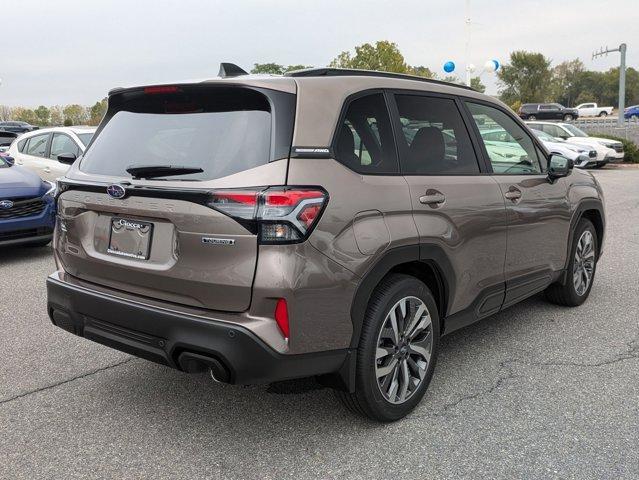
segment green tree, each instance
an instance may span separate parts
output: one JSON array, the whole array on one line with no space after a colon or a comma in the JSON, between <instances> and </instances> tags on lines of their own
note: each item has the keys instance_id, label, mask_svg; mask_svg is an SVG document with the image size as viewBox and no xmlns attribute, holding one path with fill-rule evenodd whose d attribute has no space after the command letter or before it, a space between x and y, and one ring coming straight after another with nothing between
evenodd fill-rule
<instances>
[{"instance_id":1,"label":"green tree","mask_svg":"<svg viewBox=\"0 0 639 480\"><path fill-rule=\"evenodd\" d=\"M37 119L36 124L39 126L49 126L50 114L49 110L46 106L40 105L42 106L37 107L34 112Z\"/></svg>"},{"instance_id":2,"label":"green tree","mask_svg":"<svg viewBox=\"0 0 639 480\"><path fill-rule=\"evenodd\" d=\"M64 124L64 116L62 107L58 105L50 107L49 111L50 113L49 124L55 126L60 126Z\"/></svg>"},{"instance_id":3,"label":"green tree","mask_svg":"<svg viewBox=\"0 0 639 480\"><path fill-rule=\"evenodd\" d=\"M409 74L413 73L413 69L406 62L403 56L395 43L383 40L384 41L377 41L374 46L368 43L355 47L355 54L353 55L348 51L341 52L330 64L329 67L373 70Z\"/></svg>"},{"instance_id":4,"label":"green tree","mask_svg":"<svg viewBox=\"0 0 639 480\"><path fill-rule=\"evenodd\" d=\"M267 63L261 64L255 63L253 68L250 73L255 74L282 74L284 71L284 66L274 63Z\"/></svg>"},{"instance_id":5,"label":"green tree","mask_svg":"<svg viewBox=\"0 0 639 480\"><path fill-rule=\"evenodd\" d=\"M613 106L618 107L619 68L614 68L602 73L600 82L601 92L600 97L597 97L597 101L605 106ZM639 103L639 72L630 66L626 71L626 87L625 106Z\"/></svg>"},{"instance_id":6,"label":"green tree","mask_svg":"<svg viewBox=\"0 0 639 480\"><path fill-rule=\"evenodd\" d=\"M503 66L497 73L500 85L501 99L508 104L512 104L518 100L522 102L542 102L547 100L550 95L550 87L552 75L550 68L551 61L542 54L524 51L515 51L510 54L510 63Z\"/></svg>"},{"instance_id":7,"label":"green tree","mask_svg":"<svg viewBox=\"0 0 639 480\"><path fill-rule=\"evenodd\" d=\"M313 68L312 66L308 66L300 64L296 65L290 65L284 68L283 73L287 73L293 71L311 68Z\"/></svg>"},{"instance_id":8,"label":"green tree","mask_svg":"<svg viewBox=\"0 0 639 480\"><path fill-rule=\"evenodd\" d=\"M285 66L274 63L268 63L260 64L256 63L250 73L257 74L273 74L280 75L292 71L304 69L313 67L300 64L294 65Z\"/></svg>"},{"instance_id":9,"label":"green tree","mask_svg":"<svg viewBox=\"0 0 639 480\"><path fill-rule=\"evenodd\" d=\"M422 66L412 66L414 67L410 67L410 74L422 77L429 78L435 78L436 76L428 67Z\"/></svg>"},{"instance_id":10,"label":"green tree","mask_svg":"<svg viewBox=\"0 0 639 480\"><path fill-rule=\"evenodd\" d=\"M12 119L12 113L13 109L10 107L6 105L0 105L0 121L7 121Z\"/></svg>"},{"instance_id":11,"label":"green tree","mask_svg":"<svg viewBox=\"0 0 639 480\"><path fill-rule=\"evenodd\" d=\"M585 70L584 64L578 58L570 61L566 61L559 64L552 69L552 73L551 96L553 100L566 106L573 106L577 104L576 99L580 96L583 86L583 74Z\"/></svg>"},{"instance_id":12,"label":"green tree","mask_svg":"<svg viewBox=\"0 0 639 480\"><path fill-rule=\"evenodd\" d=\"M486 89L486 87L482 82L480 78L481 77L475 76L477 77L472 77L471 80L470 87L474 89L479 92L484 93Z\"/></svg>"},{"instance_id":13,"label":"green tree","mask_svg":"<svg viewBox=\"0 0 639 480\"><path fill-rule=\"evenodd\" d=\"M12 112L13 120L21 121L26 122L33 125L37 124L38 119L34 111L34 110L22 107L16 107Z\"/></svg>"},{"instance_id":14,"label":"green tree","mask_svg":"<svg viewBox=\"0 0 639 480\"><path fill-rule=\"evenodd\" d=\"M72 104L64 107L63 111L64 119L64 126L79 125L86 124L88 121L88 116L86 108L81 105L76 104Z\"/></svg>"},{"instance_id":15,"label":"green tree","mask_svg":"<svg viewBox=\"0 0 639 480\"><path fill-rule=\"evenodd\" d=\"M89 110L89 119L88 123L93 126L98 125L104 116L106 112L108 104L107 103L107 98L105 98L100 101L95 103Z\"/></svg>"}]
</instances>

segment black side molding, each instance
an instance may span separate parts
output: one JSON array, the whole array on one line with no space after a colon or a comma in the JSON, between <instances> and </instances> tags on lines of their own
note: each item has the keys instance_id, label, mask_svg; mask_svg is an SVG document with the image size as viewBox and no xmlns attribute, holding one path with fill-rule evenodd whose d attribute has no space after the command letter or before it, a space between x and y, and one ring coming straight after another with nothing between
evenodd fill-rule
<instances>
[{"instance_id":1,"label":"black side molding","mask_svg":"<svg viewBox=\"0 0 639 480\"><path fill-rule=\"evenodd\" d=\"M353 323L353 334L350 347L357 348L364 318L369 301L374 289L384 277L395 267L402 264L418 261L433 268L437 274L443 294L442 302L444 311L439 313L443 319L446 315L446 310L454 293L455 274L450 261L441 247L433 244L423 244L419 245L411 245L389 249L368 271L364 276L356 292L351 309L351 319Z\"/></svg>"}]
</instances>

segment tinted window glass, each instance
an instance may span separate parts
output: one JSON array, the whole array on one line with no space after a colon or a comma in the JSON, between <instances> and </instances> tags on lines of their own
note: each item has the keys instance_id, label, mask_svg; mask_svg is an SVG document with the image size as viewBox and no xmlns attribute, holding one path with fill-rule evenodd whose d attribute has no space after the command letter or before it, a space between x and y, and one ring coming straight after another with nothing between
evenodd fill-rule
<instances>
[{"instance_id":1,"label":"tinted window glass","mask_svg":"<svg viewBox=\"0 0 639 480\"><path fill-rule=\"evenodd\" d=\"M541 127L544 132L556 138L566 137L568 134L559 127L555 125L549 124L542 124Z\"/></svg>"},{"instance_id":2,"label":"tinted window glass","mask_svg":"<svg viewBox=\"0 0 639 480\"><path fill-rule=\"evenodd\" d=\"M92 136L93 138L94 133L81 133L76 135L78 136L78 137L85 147L88 145L91 140Z\"/></svg>"},{"instance_id":3,"label":"tinted window glass","mask_svg":"<svg viewBox=\"0 0 639 480\"><path fill-rule=\"evenodd\" d=\"M349 168L363 174L398 173L397 162L390 121L383 95L379 93L365 96L354 100L349 104L344 121L339 128L335 149L335 155L338 160Z\"/></svg>"},{"instance_id":4,"label":"tinted window glass","mask_svg":"<svg viewBox=\"0 0 639 480\"><path fill-rule=\"evenodd\" d=\"M102 175L131 177L126 168L145 165L156 166L176 165L188 167L201 168L204 172L174 177L180 180L206 180L227 176L268 163L271 156L271 114L268 99L261 93L246 89L201 89L165 95L141 95L118 107L119 111L110 114L110 118L85 154L79 169L85 172ZM290 150L290 136L288 146Z\"/></svg>"},{"instance_id":5,"label":"tinted window glass","mask_svg":"<svg viewBox=\"0 0 639 480\"><path fill-rule=\"evenodd\" d=\"M454 100L441 98L412 95L395 95L403 134L402 155L401 159L402 171L407 174L474 174L479 172L478 163L469 136Z\"/></svg>"},{"instance_id":6,"label":"tinted window glass","mask_svg":"<svg viewBox=\"0 0 639 480\"><path fill-rule=\"evenodd\" d=\"M49 136L49 134L44 134L31 137L27 146L26 147L26 154L35 156L44 157L46 152L46 148Z\"/></svg>"},{"instance_id":7,"label":"tinted window glass","mask_svg":"<svg viewBox=\"0 0 639 480\"><path fill-rule=\"evenodd\" d=\"M27 143L28 139L24 139L18 142L18 147L17 147L19 152L23 152L24 150L25 144Z\"/></svg>"},{"instance_id":8,"label":"tinted window glass","mask_svg":"<svg viewBox=\"0 0 639 480\"><path fill-rule=\"evenodd\" d=\"M493 107L467 102L468 107L477 125L495 173L516 174L536 174L541 173L541 168L538 160L535 146L530 136L511 118L505 113ZM492 140L485 138L486 134L491 138L497 134L498 140Z\"/></svg>"},{"instance_id":9,"label":"tinted window glass","mask_svg":"<svg viewBox=\"0 0 639 480\"><path fill-rule=\"evenodd\" d=\"M66 154L73 153L77 158L80 154L80 150L75 141L65 134L55 133L52 140L50 152L50 158L57 160L58 155L62 154Z\"/></svg>"}]
</instances>

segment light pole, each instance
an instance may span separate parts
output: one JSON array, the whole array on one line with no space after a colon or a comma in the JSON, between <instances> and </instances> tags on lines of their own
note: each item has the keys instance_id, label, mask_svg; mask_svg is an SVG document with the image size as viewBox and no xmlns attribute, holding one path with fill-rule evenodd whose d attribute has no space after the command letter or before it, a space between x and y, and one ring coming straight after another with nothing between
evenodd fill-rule
<instances>
[{"instance_id":1,"label":"light pole","mask_svg":"<svg viewBox=\"0 0 639 480\"><path fill-rule=\"evenodd\" d=\"M625 86L626 64L626 55L627 45L623 42L618 48L610 49L602 47L599 51L592 54L592 58L593 60L598 57L614 52L620 52L620 59L619 82L618 105L618 125L622 126L624 123L625 95Z\"/></svg>"}]
</instances>

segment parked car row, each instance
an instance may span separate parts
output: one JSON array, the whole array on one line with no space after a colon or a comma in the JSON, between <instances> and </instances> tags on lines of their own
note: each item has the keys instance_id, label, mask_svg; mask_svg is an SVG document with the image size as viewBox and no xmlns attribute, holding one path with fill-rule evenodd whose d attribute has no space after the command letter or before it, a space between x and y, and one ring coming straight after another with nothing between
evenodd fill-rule
<instances>
[{"instance_id":1,"label":"parked car row","mask_svg":"<svg viewBox=\"0 0 639 480\"><path fill-rule=\"evenodd\" d=\"M560 139L572 144L589 146L596 150L597 153L595 166L600 168L609 163L620 162L623 160L625 154L623 145L620 141L597 137L593 137L577 127L569 123L563 123L532 121L528 121L527 124L530 128L541 131L557 139Z\"/></svg>"},{"instance_id":2,"label":"parked car row","mask_svg":"<svg viewBox=\"0 0 639 480\"><path fill-rule=\"evenodd\" d=\"M52 238L55 207L55 179L64 175L70 166L85 150L95 131L94 127L60 127L37 130L30 130L15 138L17 133L11 132L14 137L13 141L9 147L0 147L0 246L21 244L36 245L47 245Z\"/></svg>"},{"instance_id":3,"label":"parked car row","mask_svg":"<svg viewBox=\"0 0 639 480\"><path fill-rule=\"evenodd\" d=\"M29 132L22 135L15 141L11 145L8 152L10 156L14 158L17 165L24 166L34 171L43 179L52 181L64 175L68 169L70 164L84 152L95 132L96 127L54 127Z\"/></svg>"},{"instance_id":4,"label":"parked car row","mask_svg":"<svg viewBox=\"0 0 639 480\"><path fill-rule=\"evenodd\" d=\"M606 117L612 114L613 106L605 107L599 107L597 103L591 103L583 103L578 105L574 108L569 108L557 103L530 103L522 104L518 112L519 116L525 120L555 120L570 121L582 117Z\"/></svg>"}]
</instances>

